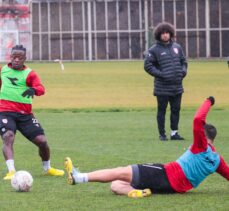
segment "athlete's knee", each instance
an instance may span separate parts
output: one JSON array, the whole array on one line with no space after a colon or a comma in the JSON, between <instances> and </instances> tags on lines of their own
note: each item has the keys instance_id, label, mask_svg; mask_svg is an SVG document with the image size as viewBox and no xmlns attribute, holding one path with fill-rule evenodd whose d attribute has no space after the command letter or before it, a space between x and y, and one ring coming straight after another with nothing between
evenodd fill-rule
<instances>
[{"instance_id":1,"label":"athlete's knee","mask_svg":"<svg viewBox=\"0 0 229 211\"><path fill-rule=\"evenodd\" d=\"M118 194L119 193L120 185L120 181L113 181L112 183L111 181L110 189L113 193Z\"/></svg>"},{"instance_id":2,"label":"athlete's knee","mask_svg":"<svg viewBox=\"0 0 229 211\"><path fill-rule=\"evenodd\" d=\"M10 130L9 130L5 132L2 136L3 141L5 144L9 144L13 143L15 136L14 132Z\"/></svg>"},{"instance_id":3,"label":"athlete's knee","mask_svg":"<svg viewBox=\"0 0 229 211\"><path fill-rule=\"evenodd\" d=\"M48 143L46 142L40 142L39 144L38 142L38 147L41 148L48 148Z\"/></svg>"},{"instance_id":4,"label":"athlete's knee","mask_svg":"<svg viewBox=\"0 0 229 211\"><path fill-rule=\"evenodd\" d=\"M112 192L118 195L127 195L129 191L133 188L129 182L120 180L116 180L112 182L110 188Z\"/></svg>"},{"instance_id":5,"label":"athlete's knee","mask_svg":"<svg viewBox=\"0 0 229 211\"><path fill-rule=\"evenodd\" d=\"M47 148L48 146L47 140L46 139L44 135L40 135L36 137L35 137L33 141L34 145L35 144L40 148Z\"/></svg>"},{"instance_id":6,"label":"athlete's knee","mask_svg":"<svg viewBox=\"0 0 229 211\"><path fill-rule=\"evenodd\" d=\"M40 150L44 150L49 148L47 141L37 141L36 144Z\"/></svg>"}]
</instances>

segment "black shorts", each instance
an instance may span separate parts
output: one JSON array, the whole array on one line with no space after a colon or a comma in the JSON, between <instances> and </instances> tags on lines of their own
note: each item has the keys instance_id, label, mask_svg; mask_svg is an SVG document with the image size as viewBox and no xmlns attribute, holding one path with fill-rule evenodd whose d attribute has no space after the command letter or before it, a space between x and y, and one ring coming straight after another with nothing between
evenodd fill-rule
<instances>
[{"instance_id":1,"label":"black shorts","mask_svg":"<svg viewBox=\"0 0 229 211\"><path fill-rule=\"evenodd\" d=\"M161 164L140 164L136 165L132 165L133 177L132 181L131 186L137 189L144 189L148 188L151 189L152 193L175 193L175 192L172 188L169 182L163 165Z\"/></svg>"},{"instance_id":2,"label":"black shorts","mask_svg":"<svg viewBox=\"0 0 229 211\"><path fill-rule=\"evenodd\" d=\"M14 132L15 134L18 129L28 140L33 141L34 138L39 135L44 135L44 131L37 119L35 118L33 114L22 114L14 112L0 112L0 135L2 136L6 131L10 130Z\"/></svg>"}]
</instances>

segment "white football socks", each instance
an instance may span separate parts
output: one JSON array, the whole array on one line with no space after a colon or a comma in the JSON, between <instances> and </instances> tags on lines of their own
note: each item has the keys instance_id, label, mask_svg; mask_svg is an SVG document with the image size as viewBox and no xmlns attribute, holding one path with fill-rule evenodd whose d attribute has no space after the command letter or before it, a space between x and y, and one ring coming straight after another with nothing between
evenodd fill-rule
<instances>
[{"instance_id":1,"label":"white football socks","mask_svg":"<svg viewBox=\"0 0 229 211\"><path fill-rule=\"evenodd\" d=\"M6 164L8 168L9 173L11 171L16 171L15 168L14 164L14 160L11 159L6 161Z\"/></svg>"},{"instance_id":2,"label":"white football socks","mask_svg":"<svg viewBox=\"0 0 229 211\"><path fill-rule=\"evenodd\" d=\"M74 179L76 183L84 183L88 182L88 177L87 173L76 173L78 174L73 174Z\"/></svg>"},{"instance_id":3,"label":"white football socks","mask_svg":"<svg viewBox=\"0 0 229 211\"><path fill-rule=\"evenodd\" d=\"M46 161L42 161L43 165L44 172L45 171L49 171L47 170L51 168L50 161L50 160Z\"/></svg>"}]
</instances>

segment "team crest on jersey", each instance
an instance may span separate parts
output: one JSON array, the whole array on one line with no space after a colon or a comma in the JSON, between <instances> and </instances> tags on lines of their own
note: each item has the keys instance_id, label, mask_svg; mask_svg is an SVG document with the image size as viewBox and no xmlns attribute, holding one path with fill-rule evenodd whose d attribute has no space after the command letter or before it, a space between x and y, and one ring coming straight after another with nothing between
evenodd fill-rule
<instances>
[{"instance_id":1,"label":"team crest on jersey","mask_svg":"<svg viewBox=\"0 0 229 211\"><path fill-rule=\"evenodd\" d=\"M178 53L178 48L173 48L173 50L177 55Z\"/></svg>"},{"instance_id":2,"label":"team crest on jersey","mask_svg":"<svg viewBox=\"0 0 229 211\"><path fill-rule=\"evenodd\" d=\"M2 121L4 124L8 123L8 120L6 119L2 119Z\"/></svg>"}]
</instances>

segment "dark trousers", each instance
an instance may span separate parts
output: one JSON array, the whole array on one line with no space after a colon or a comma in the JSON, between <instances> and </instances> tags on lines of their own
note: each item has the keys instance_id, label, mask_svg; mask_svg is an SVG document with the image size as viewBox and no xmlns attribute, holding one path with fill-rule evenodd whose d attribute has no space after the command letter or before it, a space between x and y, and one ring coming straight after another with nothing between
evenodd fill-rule
<instances>
[{"instance_id":1,"label":"dark trousers","mask_svg":"<svg viewBox=\"0 0 229 211\"><path fill-rule=\"evenodd\" d=\"M171 130L178 130L178 126L180 113L181 104L182 94L178 94L180 95L170 96L156 96L157 98L158 107L157 114L157 121L159 133L161 135L165 135L165 119L166 111L168 103L170 104L170 112L171 110L170 117L170 126Z\"/></svg>"}]
</instances>

